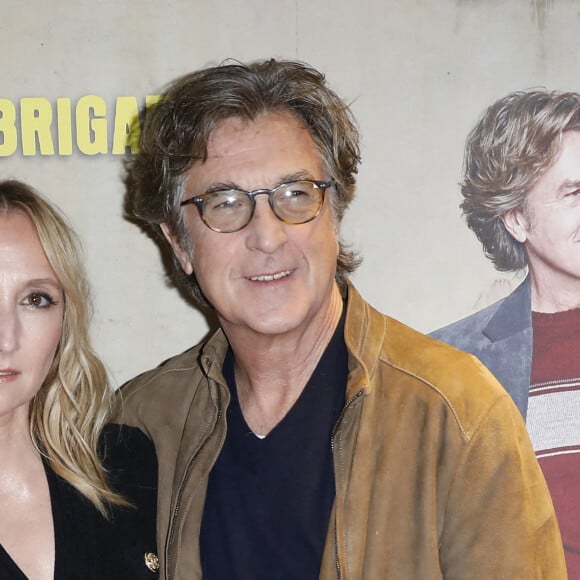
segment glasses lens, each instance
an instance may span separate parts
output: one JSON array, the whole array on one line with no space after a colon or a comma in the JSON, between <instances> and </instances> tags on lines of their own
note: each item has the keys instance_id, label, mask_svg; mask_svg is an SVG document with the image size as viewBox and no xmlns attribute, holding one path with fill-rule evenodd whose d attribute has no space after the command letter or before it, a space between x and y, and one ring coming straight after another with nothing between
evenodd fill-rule
<instances>
[{"instance_id":1,"label":"glasses lens","mask_svg":"<svg viewBox=\"0 0 580 580\"><path fill-rule=\"evenodd\" d=\"M248 222L251 216L252 208L251 202L248 196L243 192L235 190L229 190L206 194L203 198L202 215L203 219L208 226L215 231L227 233L236 231L244 227Z\"/></svg>"},{"instance_id":2,"label":"glasses lens","mask_svg":"<svg viewBox=\"0 0 580 580\"><path fill-rule=\"evenodd\" d=\"M315 218L318 214L322 206L324 190L316 186L316 184L309 181L298 181L292 183L284 184L275 190L272 197L273 208L277 216L286 222L294 224L299 224L307 222Z\"/></svg>"}]
</instances>

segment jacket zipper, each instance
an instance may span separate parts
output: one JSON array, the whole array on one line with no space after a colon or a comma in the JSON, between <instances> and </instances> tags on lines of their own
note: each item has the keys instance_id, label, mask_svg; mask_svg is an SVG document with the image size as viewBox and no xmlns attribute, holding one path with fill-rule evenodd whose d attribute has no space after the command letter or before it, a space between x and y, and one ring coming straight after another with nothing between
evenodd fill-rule
<instances>
[{"instance_id":1,"label":"jacket zipper","mask_svg":"<svg viewBox=\"0 0 580 580\"><path fill-rule=\"evenodd\" d=\"M181 486L178 495L173 513L170 519L170 527L167 542L166 540L165 567L165 576L167 579L171 561L170 554L170 546L173 542L175 531L175 522L180 510L183 491L185 488L196 460L204 449L207 443L217 429L222 414L221 407L221 387L218 382L217 387L217 394L218 412L213 427L211 431L196 453L190 460ZM335 424L331 440L331 450L334 457L335 453L334 436L337 428L349 407L359 398L364 394L364 387L346 402ZM335 542L335 563L337 575L337 580L342 580L342 573L338 553L338 533L335 520L334 530Z\"/></svg>"},{"instance_id":2,"label":"jacket zipper","mask_svg":"<svg viewBox=\"0 0 580 580\"><path fill-rule=\"evenodd\" d=\"M217 382L217 404L218 410L214 424L210 432L200 447L190 460L188 465L181 485L178 492L178 495L173 513L170 519L170 526L165 549L165 577L168 578L168 574L170 567L170 546L174 540L175 528L175 522L180 511L182 496L187 484L196 459L200 456L206 445L215 432L219 424L220 419L222 415L221 404L221 386Z\"/></svg>"},{"instance_id":3,"label":"jacket zipper","mask_svg":"<svg viewBox=\"0 0 580 580\"><path fill-rule=\"evenodd\" d=\"M331 439L331 451L334 458L335 452L334 440L337 429L345 414L350 406L364 394L365 390L364 387L346 402L334 426ZM337 580L342 580L342 573L338 551L338 538L337 521L335 516L334 529L335 551L335 560L336 576Z\"/></svg>"}]
</instances>

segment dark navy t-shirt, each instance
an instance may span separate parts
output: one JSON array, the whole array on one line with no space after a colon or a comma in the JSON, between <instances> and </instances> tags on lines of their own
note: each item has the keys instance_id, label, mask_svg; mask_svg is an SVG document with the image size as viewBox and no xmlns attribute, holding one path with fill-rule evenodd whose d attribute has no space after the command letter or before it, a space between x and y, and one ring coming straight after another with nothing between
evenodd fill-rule
<instances>
[{"instance_id":1,"label":"dark navy t-shirt","mask_svg":"<svg viewBox=\"0 0 580 580\"><path fill-rule=\"evenodd\" d=\"M344 341L344 312L340 323L308 383L297 401L280 423L263 439L256 437L246 424L236 394L232 352L228 352L223 369L232 397L227 413L228 430L224 446L210 475L200 535L201 560L204 580L317 580L335 493L333 463L331 449L331 433L344 405L348 370L347 353Z\"/></svg>"}]
</instances>

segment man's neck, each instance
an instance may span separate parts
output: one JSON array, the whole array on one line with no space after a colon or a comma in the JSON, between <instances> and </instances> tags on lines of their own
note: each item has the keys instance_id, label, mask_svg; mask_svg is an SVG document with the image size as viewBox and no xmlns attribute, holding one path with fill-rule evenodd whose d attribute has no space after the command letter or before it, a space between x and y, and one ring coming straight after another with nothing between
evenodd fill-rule
<instances>
[{"instance_id":1,"label":"man's neck","mask_svg":"<svg viewBox=\"0 0 580 580\"><path fill-rule=\"evenodd\" d=\"M536 312L551 313L575 309L580 307L580 280L575 280L567 278L562 280L559 276L549 275L544 276L534 272L530 268L531 296L531 300L532 310Z\"/></svg>"},{"instance_id":2,"label":"man's neck","mask_svg":"<svg viewBox=\"0 0 580 580\"><path fill-rule=\"evenodd\" d=\"M258 435L267 435L290 410L304 389L333 335L341 316L343 302L336 285L324 311L301 331L274 336L253 333L225 330L234 355L237 392L240 405L248 426Z\"/></svg>"}]
</instances>

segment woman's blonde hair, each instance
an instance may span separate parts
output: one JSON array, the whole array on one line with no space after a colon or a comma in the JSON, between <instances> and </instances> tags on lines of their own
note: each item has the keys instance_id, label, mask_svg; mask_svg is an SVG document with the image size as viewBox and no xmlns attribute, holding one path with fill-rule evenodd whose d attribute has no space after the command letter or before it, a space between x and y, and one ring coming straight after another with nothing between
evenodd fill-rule
<instances>
[{"instance_id":1,"label":"woman's blonde hair","mask_svg":"<svg viewBox=\"0 0 580 580\"><path fill-rule=\"evenodd\" d=\"M98 455L99 436L109 417L112 393L103 364L93 351L89 336L89 322L91 313L89 288L83 265L77 236L61 212L28 185L15 180L0 181L0 214L19 212L28 216L34 225L47 258L63 290L64 310L62 335L50 370L43 384L30 404L30 432L34 443L56 473L92 502L103 515L107 515L107 503L126 504L125 500L112 491L107 482L105 472Z\"/></svg>"}]
</instances>

